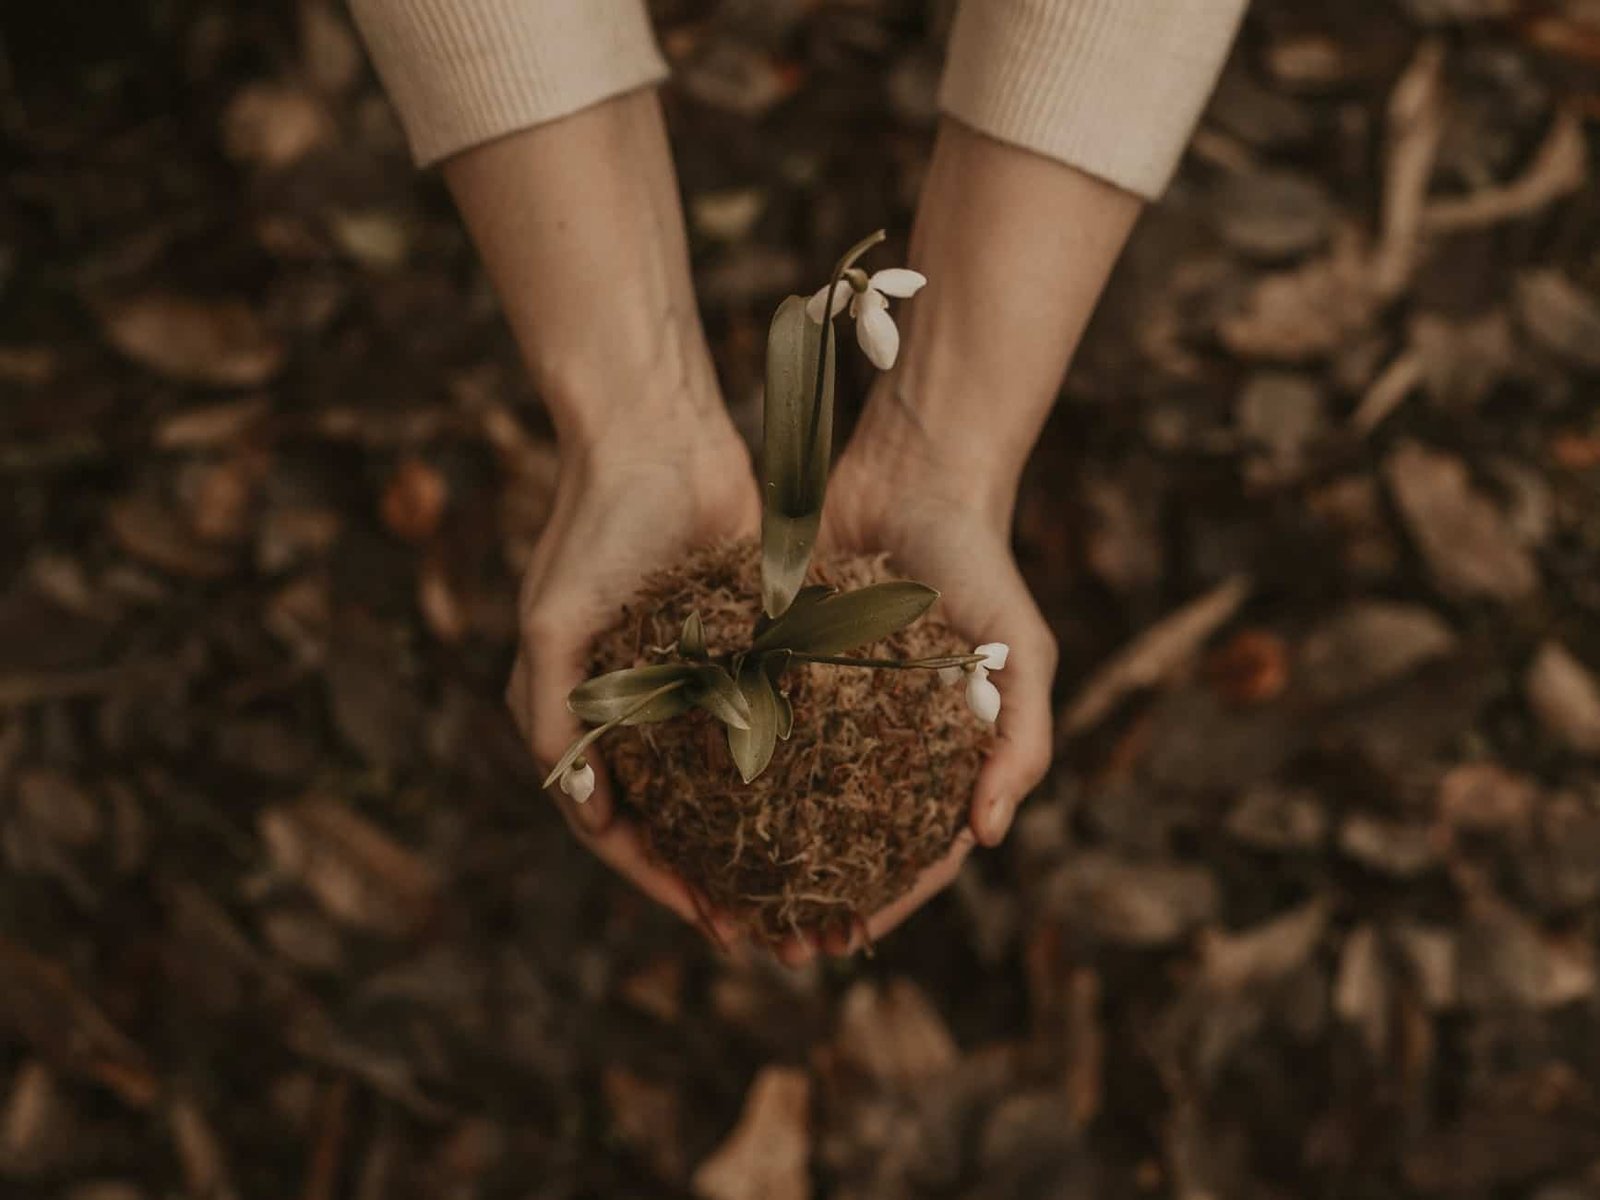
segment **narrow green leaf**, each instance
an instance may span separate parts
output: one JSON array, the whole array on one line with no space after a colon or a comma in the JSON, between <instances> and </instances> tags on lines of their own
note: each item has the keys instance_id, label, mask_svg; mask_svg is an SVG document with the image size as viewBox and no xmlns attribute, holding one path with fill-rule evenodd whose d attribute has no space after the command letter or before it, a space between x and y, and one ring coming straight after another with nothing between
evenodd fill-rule
<instances>
[{"instance_id":1,"label":"narrow green leaf","mask_svg":"<svg viewBox=\"0 0 1600 1200\"><path fill-rule=\"evenodd\" d=\"M631 725L654 723L669 719L689 709L694 702L692 689L681 687L665 694L636 712L629 713L649 693L673 682L691 683L700 667L684 663L667 663L619 670L588 680L574 688L568 698L568 708L581 719L593 723L607 722L626 717L625 723Z\"/></svg>"},{"instance_id":2,"label":"narrow green leaf","mask_svg":"<svg viewBox=\"0 0 1600 1200\"><path fill-rule=\"evenodd\" d=\"M797 518L792 518L769 509L763 514L762 531L762 602L764 611L771 616L783 615L804 580L820 526L820 511Z\"/></svg>"},{"instance_id":3,"label":"narrow green leaf","mask_svg":"<svg viewBox=\"0 0 1600 1200\"><path fill-rule=\"evenodd\" d=\"M790 296L780 305L769 328L764 416L763 488L763 604L770 617L783 613L803 582L820 519L831 454L835 360L831 323L818 324L808 318L803 297ZM820 360L821 397L816 396Z\"/></svg>"},{"instance_id":4,"label":"narrow green leaf","mask_svg":"<svg viewBox=\"0 0 1600 1200\"><path fill-rule=\"evenodd\" d=\"M592 744L604 734L620 725L641 723L640 717L662 701L682 694L686 689L687 680L681 678L669 681L637 698L634 704L603 724L589 730L573 743L551 769L542 786L548 788Z\"/></svg>"},{"instance_id":5,"label":"narrow green leaf","mask_svg":"<svg viewBox=\"0 0 1600 1200\"><path fill-rule=\"evenodd\" d=\"M868 586L851 592L831 595L784 614L755 639L751 648L756 654L784 649L800 654L833 655L876 642L914 622L924 614L940 594L933 589L912 581L896 581Z\"/></svg>"},{"instance_id":6,"label":"narrow green leaf","mask_svg":"<svg viewBox=\"0 0 1600 1200\"><path fill-rule=\"evenodd\" d=\"M747 729L740 729L730 726L728 730L729 749L744 782L749 783L765 770L774 753L779 727L778 698L766 673L759 663L752 661L739 674L738 685L747 703L750 717Z\"/></svg>"},{"instance_id":7,"label":"narrow green leaf","mask_svg":"<svg viewBox=\"0 0 1600 1200\"><path fill-rule=\"evenodd\" d=\"M730 675L718 666L708 665L696 669L694 702L733 729L748 729L751 715L750 707L740 687Z\"/></svg>"},{"instance_id":8,"label":"narrow green leaf","mask_svg":"<svg viewBox=\"0 0 1600 1200\"><path fill-rule=\"evenodd\" d=\"M702 660L706 658L708 653L703 624L699 612L693 611L685 621L678 642L678 652L685 657Z\"/></svg>"}]
</instances>

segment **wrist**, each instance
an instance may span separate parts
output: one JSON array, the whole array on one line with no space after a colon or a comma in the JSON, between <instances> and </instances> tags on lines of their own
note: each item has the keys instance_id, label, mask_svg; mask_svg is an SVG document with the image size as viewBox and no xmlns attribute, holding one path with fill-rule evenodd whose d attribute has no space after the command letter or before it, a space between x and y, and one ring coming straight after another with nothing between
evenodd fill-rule
<instances>
[{"instance_id":1,"label":"wrist","mask_svg":"<svg viewBox=\"0 0 1600 1200\"><path fill-rule=\"evenodd\" d=\"M1031 438L1014 437L975 416L993 411L991 403L973 403L966 395L920 380L906 364L877 381L850 443L849 456L862 488L880 494L885 504L913 498L958 504L988 523L1008 531L1024 464L1030 451Z\"/></svg>"}]
</instances>

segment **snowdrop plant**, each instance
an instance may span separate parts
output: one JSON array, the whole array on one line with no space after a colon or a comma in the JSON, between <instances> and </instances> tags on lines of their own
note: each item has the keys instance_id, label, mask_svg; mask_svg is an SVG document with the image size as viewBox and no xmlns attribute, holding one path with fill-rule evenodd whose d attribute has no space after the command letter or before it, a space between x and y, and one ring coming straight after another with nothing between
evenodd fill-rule
<instances>
[{"instance_id":1,"label":"snowdrop plant","mask_svg":"<svg viewBox=\"0 0 1600 1200\"><path fill-rule=\"evenodd\" d=\"M952 683L965 678L968 705L982 722L995 722L1001 698L988 673L1004 668L1009 649L1002 643L985 644L970 653L909 660L852 656L850 652L881 640L918 620L939 596L934 589L910 580L880 583L845 592L826 586L804 584L820 523L831 458L835 375L835 319L849 307L862 351L878 369L890 369L898 355L899 333L888 311L888 297L910 298L927 282L919 272L895 267L867 274L854 264L886 236L881 230L853 246L838 262L828 284L810 297L790 296L779 306L769 329L764 409L763 502L761 557L762 613L743 648L712 656L699 614L689 615L673 647L659 648L662 661L602 674L575 687L567 699L570 710L593 726L573 743L545 779L580 804L594 792L595 774L584 752L615 728L667 721L698 707L724 723L732 758L746 784L764 772L778 743L792 733L794 714L782 678L795 664L824 664L848 668L935 671Z\"/></svg>"}]
</instances>

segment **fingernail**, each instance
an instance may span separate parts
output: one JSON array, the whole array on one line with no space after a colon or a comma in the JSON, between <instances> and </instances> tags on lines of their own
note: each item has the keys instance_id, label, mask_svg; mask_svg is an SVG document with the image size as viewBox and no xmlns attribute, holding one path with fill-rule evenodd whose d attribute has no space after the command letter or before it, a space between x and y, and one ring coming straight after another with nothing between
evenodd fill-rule
<instances>
[{"instance_id":1,"label":"fingernail","mask_svg":"<svg viewBox=\"0 0 1600 1200\"><path fill-rule=\"evenodd\" d=\"M986 843L993 845L1003 840L1009 828L1014 809L1014 801L1005 797L997 797L989 806L984 819L984 839Z\"/></svg>"}]
</instances>

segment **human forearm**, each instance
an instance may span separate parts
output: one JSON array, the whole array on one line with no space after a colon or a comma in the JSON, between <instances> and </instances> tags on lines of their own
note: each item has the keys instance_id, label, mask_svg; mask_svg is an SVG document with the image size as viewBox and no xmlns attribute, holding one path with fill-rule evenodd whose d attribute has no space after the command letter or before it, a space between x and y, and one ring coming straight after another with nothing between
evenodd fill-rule
<instances>
[{"instance_id":1,"label":"human forearm","mask_svg":"<svg viewBox=\"0 0 1600 1200\"><path fill-rule=\"evenodd\" d=\"M1111 269L1142 207L1141 199L1079 170L988 138L946 117L941 126L911 240L910 264L930 281L905 310L903 351L894 370L881 377L863 415L856 442L888 485L902 479L942 481L976 499L999 520L1008 518L1020 473L1058 392L1061 380Z\"/></svg>"},{"instance_id":2,"label":"human forearm","mask_svg":"<svg viewBox=\"0 0 1600 1200\"><path fill-rule=\"evenodd\" d=\"M475 147L445 162L444 174L486 266L525 359L565 444L585 447L626 434L678 435L706 422L727 424L694 302L680 199L655 91L641 90L600 103L571 116Z\"/></svg>"}]
</instances>

